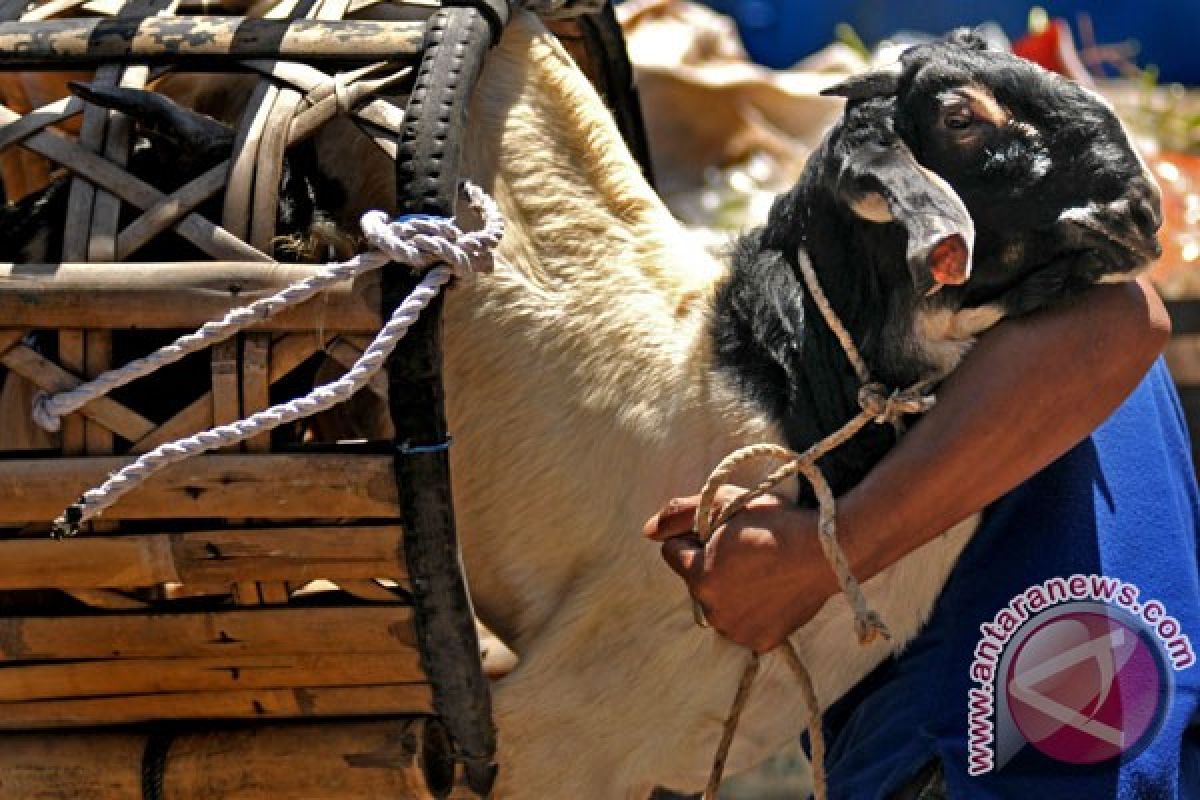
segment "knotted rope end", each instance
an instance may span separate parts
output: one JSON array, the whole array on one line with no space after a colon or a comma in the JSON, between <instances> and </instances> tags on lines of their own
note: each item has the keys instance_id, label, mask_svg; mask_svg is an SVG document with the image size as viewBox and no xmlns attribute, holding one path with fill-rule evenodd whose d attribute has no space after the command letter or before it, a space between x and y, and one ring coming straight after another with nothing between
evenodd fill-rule
<instances>
[{"instance_id":1,"label":"knotted rope end","mask_svg":"<svg viewBox=\"0 0 1200 800\"><path fill-rule=\"evenodd\" d=\"M81 497L77 502L67 507L62 515L54 520L51 527L51 539L60 540L75 536L79 533L83 518L86 501Z\"/></svg>"},{"instance_id":2,"label":"knotted rope end","mask_svg":"<svg viewBox=\"0 0 1200 800\"><path fill-rule=\"evenodd\" d=\"M53 396L43 391L37 391L33 397L32 417L36 424L45 430L52 433L58 432L61 428L61 417L51 408Z\"/></svg>"}]
</instances>

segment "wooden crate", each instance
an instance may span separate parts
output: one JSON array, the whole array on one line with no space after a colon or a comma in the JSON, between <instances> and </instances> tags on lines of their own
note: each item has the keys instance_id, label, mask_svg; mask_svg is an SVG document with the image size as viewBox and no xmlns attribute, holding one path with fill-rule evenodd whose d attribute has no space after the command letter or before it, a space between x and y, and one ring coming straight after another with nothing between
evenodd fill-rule
<instances>
[{"instance_id":1,"label":"wooden crate","mask_svg":"<svg viewBox=\"0 0 1200 800\"><path fill-rule=\"evenodd\" d=\"M378 280L342 286L191 358L147 387L93 401L65 419L55 438L31 428L0 446L0 796L143 797L146 761L162 750L156 779L170 786L164 797L423 797L448 789L453 758L435 714L435 684L425 672L409 582L391 442L344 442L300 425L167 469L66 542L49 540L47 522L122 465L159 444L250 415L309 387L322 358L350 365L382 323ZM258 78L229 159L173 190L127 172L131 124L123 115L76 99L53 99L37 108L6 90L0 108L0 139L9 191L29 191L59 166L72 174L61 264L0 264L0 359L8 392L26 403L35 391L60 392L125 361L149 331L161 342L314 273L315 266L277 263L272 250L284 151L330 120L345 114L384 151L394 155L405 109L370 84L414 65L431 5L396 6L386 21L366 20L381 3L320 0L273 19L246 19L164 0L12 2L0 2L0 67L64 69L101 86L145 87L155 68L246 71ZM140 246L168 233L180 236L211 261L154 263L127 262ZM204 204L223 193L220 213L206 216ZM387 394L383 376L366 391ZM238 777L254 773L257 795ZM178 16L191 13L190 28L181 31Z\"/></svg>"}]
</instances>

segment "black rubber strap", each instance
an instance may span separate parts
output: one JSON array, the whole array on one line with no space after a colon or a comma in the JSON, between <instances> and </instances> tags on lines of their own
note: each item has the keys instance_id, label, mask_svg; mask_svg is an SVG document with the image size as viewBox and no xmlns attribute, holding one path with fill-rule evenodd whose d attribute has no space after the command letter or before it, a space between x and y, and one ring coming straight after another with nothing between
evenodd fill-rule
<instances>
[{"instance_id":1,"label":"black rubber strap","mask_svg":"<svg viewBox=\"0 0 1200 800\"><path fill-rule=\"evenodd\" d=\"M173 734L166 732L155 732L148 736L143 754L141 772L141 784L143 800L163 800L166 763L170 747L174 738Z\"/></svg>"},{"instance_id":2,"label":"black rubber strap","mask_svg":"<svg viewBox=\"0 0 1200 800\"><path fill-rule=\"evenodd\" d=\"M434 707L452 741L454 757L463 764L467 786L482 797L489 793L495 778L495 737L488 684L482 670L479 647L456 536L448 458L442 443L448 442L441 369L442 295L438 296L421 315L388 364L390 411L396 434L395 476L399 489L404 532L404 555L413 586L416 627L424 669L432 684ZM399 212L453 216L459 181L462 139L467 129L467 108L492 36L488 20L477 8L457 7L438 10L427 23L425 50L407 109L397 157L397 202ZM384 271L383 312L389 316L417 283L408 269L393 267Z\"/></svg>"},{"instance_id":3,"label":"black rubber strap","mask_svg":"<svg viewBox=\"0 0 1200 800\"><path fill-rule=\"evenodd\" d=\"M474 8L481 12L488 21L492 33L491 44L495 45L498 41L511 16L513 8L513 0L444 0L443 7L463 7Z\"/></svg>"},{"instance_id":4,"label":"black rubber strap","mask_svg":"<svg viewBox=\"0 0 1200 800\"><path fill-rule=\"evenodd\" d=\"M591 62L598 66L598 74L592 77L613 115L624 140L651 186L655 184L652 162L639 94L636 86L634 71L629 58L623 33L611 3L606 3L599 12L579 17L576 23Z\"/></svg>"}]
</instances>

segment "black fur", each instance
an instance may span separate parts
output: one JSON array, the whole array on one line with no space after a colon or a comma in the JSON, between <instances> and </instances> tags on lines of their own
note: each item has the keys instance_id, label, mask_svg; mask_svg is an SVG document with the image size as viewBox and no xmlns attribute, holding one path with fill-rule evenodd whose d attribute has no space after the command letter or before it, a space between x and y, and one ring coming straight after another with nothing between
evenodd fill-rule
<instances>
[{"instance_id":1,"label":"black fur","mask_svg":"<svg viewBox=\"0 0 1200 800\"><path fill-rule=\"evenodd\" d=\"M714 333L718 364L781 425L790 447L802 451L858 414L858 382L842 350L805 291L796 266L797 250L804 247L832 304L854 338L876 379L898 389L926 377L943 377L916 337L914 322L919 313L994 305L1012 316L1066 300L1105 275L1129 273L1157 255L1158 197L1111 109L1084 89L1009 54L985 50L978 38L961 32L943 41L908 50L899 73L851 80L833 91L849 98L845 114L810 160L797 186L776 200L766 225L742 238L736 249L731 276L718 292ZM851 164L872 163L863 150L906 146L919 163L946 179L968 210L976 231L972 278L963 286L947 286L931 297L924 296L934 281L905 261L907 231L901 222L867 222L850 210L846 179ZM856 484L896 440L891 427L872 425L822 462L835 493ZM966 86L985 88L1014 117L1009 125L973 123L969 131L949 131L943 119L944 93ZM1123 244L1059 219L1067 209L1128 199L1129 214L1106 211L1105 223L1126 238ZM800 500L813 500L806 486Z\"/></svg>"}]
</instances>

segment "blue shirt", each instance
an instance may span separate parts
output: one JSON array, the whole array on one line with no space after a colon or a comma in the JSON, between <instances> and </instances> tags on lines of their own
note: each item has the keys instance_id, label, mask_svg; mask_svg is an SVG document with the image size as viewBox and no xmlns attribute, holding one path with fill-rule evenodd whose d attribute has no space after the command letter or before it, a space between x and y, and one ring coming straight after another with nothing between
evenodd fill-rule
<instances>
[{"instance_id":1,"label":"blue shirt","mask_svg":"<svg viewBox=\"0 0 1200 800\"><path fill-rule=\"evenodd\" d=\"M900 656L885 663L827 714L829 796L840 800L888 797L933 759L941 759L952 798L1066 800L1200 798L1200 584L1197 555L1200 504L1183 415L1169 375L1161 359L1125 403L1088 439L991 507L951 576L927 626Z\"/></svg>"}]
</instances>

